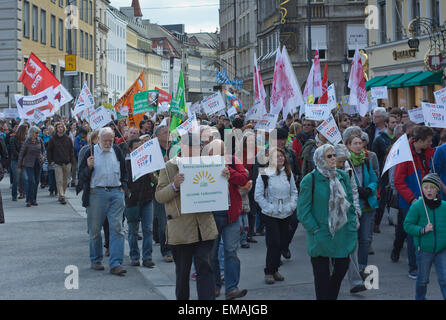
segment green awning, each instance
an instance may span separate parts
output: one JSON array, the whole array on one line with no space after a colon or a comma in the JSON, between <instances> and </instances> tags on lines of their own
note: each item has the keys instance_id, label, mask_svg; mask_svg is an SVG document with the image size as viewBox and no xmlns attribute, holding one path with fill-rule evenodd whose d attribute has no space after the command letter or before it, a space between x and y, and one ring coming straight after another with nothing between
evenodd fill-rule
<instances>
[{"instance_id":1,"label":"green awning","mask_svg":"<svg viewBox=\"0 0 446 320\"><path fill-rule=\"evenodd\" d=\"M370 88L375 87L387 86L388 83L390 83L395 80L405 75L403 74L394 74L396 75L391 75L387 76L384 78L376 82L370 86Z\"/></svg>"},{"instance_id":2,"label":"green awning","mask_svg":"<svg viewBox=\"0 0 446 320\"><path fill-rule=\"evenodd\" d=\"M387 87L390 88L397 88L406 87L406 82L423 73L422 71L418 71L420 72L415 72L404 74L403 76L396 79L387 84Z\"/></svg>"},{"instance_id":3,"label":"green awning","mask_svg":"<svg viewBox=\"0 0 446 320\"><path fill-rule=\"evenodd\" d=\"M371 86L378 81L379 81L387 77L388 76L377 76L379 77L375 77L366 82L366 90L370 90Z\"/></svg>"},{"instance_id":4,"label":"green awning","mask_svg":"<svg viewBox=\"0 0 446 320\"><path fill-rule=\"evenodd\" d=\"M437 85L441 85L442 83L443 73L441 72L437 73L433 73L428 71L426 71L411 79L405 83L405 86L416 86Z\"/></svg>"}]
</instances>

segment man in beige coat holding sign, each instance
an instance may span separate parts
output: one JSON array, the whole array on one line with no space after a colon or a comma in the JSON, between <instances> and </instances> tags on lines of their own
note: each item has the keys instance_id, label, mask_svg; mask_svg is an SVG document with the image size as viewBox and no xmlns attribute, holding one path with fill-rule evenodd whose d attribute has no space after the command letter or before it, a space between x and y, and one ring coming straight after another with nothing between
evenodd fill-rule
<instances>
[{"instance_id":1,"label":"man in beige coat holding sign","mask_svg":"<svg viewBox=\"0 0 446 320\"><path fill-rule=\"evenodd\" d=\"M199 300L215 300L215 285L213 271L210 262L211 252L213 244L213 240L217 237L218 233L214 218L212 212L184 214L181 214L181 200L180 189L181 185L184 181L184 174L180 174L177 162L179 155L172 159L166 163L166 168L160 171L159 179L155 197L158 202L164 204L167 217L167 224L166 233L167 243L171 246L176 268L176 294L177 300L189 300L190 293L189 282L192 260L193 258L197 272L197 291ZM193 144L192 133L184 136L181 142L181 154L184 156L200 155L200 143ZM229 170L227 173L229 179Z\"/></svg>"}]
</instances>

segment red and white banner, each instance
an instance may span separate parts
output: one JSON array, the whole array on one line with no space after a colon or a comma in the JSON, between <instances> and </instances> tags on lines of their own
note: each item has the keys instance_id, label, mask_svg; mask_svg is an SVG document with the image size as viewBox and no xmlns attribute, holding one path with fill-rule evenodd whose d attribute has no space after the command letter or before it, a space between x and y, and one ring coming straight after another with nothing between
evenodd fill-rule
<instances>
[{"instance_id":1,"label":"red and white banner","mask_svg":"<svg viewBox=\"0 0 446 320\"><path fill-rule=\"evenodd\" d=\"M160 104L164 102L165 102L169 103L171 100L171 94L157 87L155 87L155 90L159 91L158 101Z\"/></svg>"},{"instance_id":2,"label":"red and white banner","mask_svg":"<svg viewBox=\"0 0 446 320\"><path fill-rule=\"evenodd\" d=\"M54 105L54 91L52 87L51 87L35 95L29 96L17 95L16 93L15 98L18 112L21 119L32 119L35 109L37 109L41 112L47 117L52 116L54 113L55 106Z\"/></svg>"},{"instance_id":3,"label":"red and white banner","mask_svg":"<svg viewBox=\"0 0 446 320\"><path fill-rule=\"evenodd\" d=\"M320 61L319 56L319 52L320 51L316 50L315 56L313 64L314 64L313 82L314 92L314 97L315 99L320 97L323 95L322 82L321 77L322 79L321 72Z\"/></svg>"},{"instance_id":4,"label":"red and white banner","mask_svg":"<svg viewBox=\"0 0 446 320\"><path fill-rule=\"evenodd\" d=\"M349 105L356 106L360 116L364 117L367 112L369 112L369 108L368 95L366 89L361 57L358 49L356 49L355 54L353 60L348 86L351 90L350 95Z\"/></svg>"},{"instance_id":5,"label":"red and white banner","mask_svg":"<svg viewBox=\"0 0 446 320\"><path fill-rule=\"evenodd\" d=\"M254 97L254 101L265 101L266 97L266 93L264 87L260 72L260 69L257 62L257 57L255 52L254 54L254 74L253 79Z\"/></svg>"}]
</instances>

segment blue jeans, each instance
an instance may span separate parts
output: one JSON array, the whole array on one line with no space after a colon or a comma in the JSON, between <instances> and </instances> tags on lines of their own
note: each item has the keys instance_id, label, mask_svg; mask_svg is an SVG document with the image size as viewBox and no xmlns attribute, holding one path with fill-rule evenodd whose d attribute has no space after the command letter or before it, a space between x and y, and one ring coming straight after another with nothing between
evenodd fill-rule
<instances>
[{"instance_id":1,"label":"blue jeans","mask_svg":"<svg viewBox=\"0 0 446 320\"><path fill-rule=\"evenodd\" d=\"M23 178L24 186L26 197L26 203L35 203L36 201L38 187L39 183L40 171L40 166L36 160L34 167L23 167L23 174L24 172Z\"/></svg>"},{"instance_id":2,"label":"blue jeans","mask_svg":"<svg viewBox=\"0 0 446 320\"><path fill-rule=\"evenodd\" d=\"M427 286L429 282L429 278L431 270L432 265L434 262L436 270L438 281L443 297L443 299L446 299L446 249L439 253L432 253L419 250L416 253L416 257L418 269L418 274L416 282L416 291L415 300L426 300Z\"/></svg>"},{"instance_id":3,"label":"blue jeans","mask_svg":"<svg viewBox=\"0 0 446 320\"><path fill-rule=\"evenodd\" d=\"M372 240L373 220L375 214L375 210L370 212L362 212L360 220L360 227L358 231L358 261L360 270L364 270L367 266L369 251Z\"/></svg>"},{"instance_id":4,"label":"blue jeans","mask_svg":"<svg viewBox=\"0 0 446 320\"><path fill-rule=\"evenodd\" d=\"M242 213L240 216L239 221L240 219L240 244L243 245L248 244L247 240L249 229L248 213Z\"/></svg>"},{"instance_id":5,"label":"blue jeans","mask_svg":"<svg viewBox=\"0 0 446 320\"><path fill-rule=\"evenodd\" d=\"M224 256L225 291L227 293L237 288L240 278L240 261L237 255L237 250L240 239L240 223L238 219L234 223L229 223L227 211L219 211L213 213L218 232L218 236L214 241L211 258L214 274L216 287L220 288L222 285L219 265L218 256L220 241L223 238Z\"/></svg>"},{"instance_id":6,"label":"blue jeans","mask_svg":"<svg viewBox=\"0 0 446 320\"><path fill-rule=\"evenodd\" d=\"M48 180L49 192L54 192L55 194L57 190L56 187L55 171L54 168L49 168L48 171Z\"/></svg>"},{"instance_id":7,"label":"blue jeans","mask_svg":"<svg viewBox=\"0 0 446 320\"><path fill-rule=\"evenodd\" d=\"M17 190L19 177L17 169L18 165L18 162L14 160L11 160L10 165L10 171L12 178L12 199L15 200L17 199Z\"/></svg>"},{"instance_id":8,"label":"blue jeans","mask_svg":"<svg viewBox=\"0 0 446 320\"><path fill-rule=\"evenodd\" d=\"M152 260L152 251L153 229L153 200L141 206L137 206L131 207L126 208L126 215L129 229L128 240L130 248L130 256L131 260L140 260L140 251L138 245L138 239L139 223L141 220L142 231L143 235L142 256L143 260Z\"/></svg>"},{"instance_id":9,"label":"blue jeans","mask_svg":"<svg viewBox=\"0 0 446 320\"><path fill-rule=\"evenodd\" d=\"M93 188L90 190L89 205L87 212L87 220L90 239L89 243L90 251L90 259L92 263L102 262L103 254L101 231L105 218L109 220L110 238L110 255L109 262L110 268L117 267L123 263L124 255L124 234L122 228L123 213L125 208L124 193L118 188L107 190L104 188Z\"/></svg>"},{"instance_id":10,"label":"blue jeans","mask_svg":"<svg viewBox=\"0 0 446 320\"><path fill-rule=\"evenodd\" d=\"M157 218L158 224L158 233L160 245L160 249L162 256L170 255L172 254L171 249L171 248L166 242L165 230L166 230L167 221L164 204L162 204L154 200L155 212Z\"/></svg>"}]
</instances>

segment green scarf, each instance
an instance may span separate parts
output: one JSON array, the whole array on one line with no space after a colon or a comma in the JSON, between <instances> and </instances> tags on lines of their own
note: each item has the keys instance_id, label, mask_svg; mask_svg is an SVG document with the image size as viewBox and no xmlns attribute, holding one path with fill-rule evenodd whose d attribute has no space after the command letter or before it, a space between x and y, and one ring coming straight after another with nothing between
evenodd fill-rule
<instances>
[{"instance_id":1,"label":"green scarf","mask_svg":"<svg viewBox=\"0 0 446 320\"><path fill-rule=\"evenodd\" d=\"M286 146L286 147L290 148L292 146L295 135L293 134L289 134L287 139Z\"/></svg>"},{"instance_id":2,"label":"green scarf","mask_svg":"<svg viewBox=\"0 0 446 320\"><path fill-rule=\"evenodd\" d=\"M362 150L360 154L357 154L351 151L350 152L351 157L350 158L352 162L355 167L364 164L366 156L366 154L364 150Z\"/></svg>"}]
</instances>

